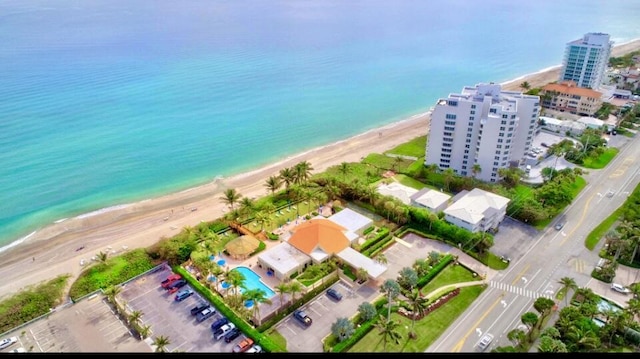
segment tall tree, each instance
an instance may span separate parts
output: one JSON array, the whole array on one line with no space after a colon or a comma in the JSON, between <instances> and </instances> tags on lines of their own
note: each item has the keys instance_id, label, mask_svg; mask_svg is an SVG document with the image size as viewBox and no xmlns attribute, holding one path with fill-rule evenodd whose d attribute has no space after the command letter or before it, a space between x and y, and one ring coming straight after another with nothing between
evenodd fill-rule
<instances>
[{"instance_id":1,"label":"tall tree","mask_svg":"<svg viewBox=\"0 0 640 359\"><path fill-rule=\"evenodd\" d=\"M280 177L284 183L286 192L288 193L290 185L295 182L296 175L295 171L291 168L284 168L279 171L279 173Z\"/></svg>"},{"instance_id":2,"label":"tall tree","mask_svg":"<svg viewBox=\"0 0 640 359\"><path fill-rule=\"evenodd\" d=\"M144 313L138 310L135 310L130 313L128 318L129 322L130 323L134 325L138 325Z\"/></svg>"},{"instance_id":3,"label":"tall tree","mask_svg":"<svg viewBox=\"0 0 640 359\"><path fill-rule=\"evenodd\" d=\"M292 295L292 300L295 301L296 299L296 294L301 293L303 290L302 285L297 281L293 281L289 283L289 293L293 294Z\"/></svg>"},{"instance_id":4,"label":"tall tree","mask_svg":"<svg viewBox=\"0 0 640 359\"><path fill-rule=\"evenodd\" d=\"M407 300L412 311L412 321L411 328L409 334L410 338L416 338L416 334L414 330L416 319L419 315L421 317L425 313L428 306L428 299L422 296L418 289L414 289L406 295Z\"/></svg>"},{"instance_id":5,"label":"tall tree","mask_svg":"<svg viewBox=\"0 0 640 359\"><path fill-rule=\"evenodd\" d=\"M400 322L393 320L388 320L381 314L375 326L379 331L379 335L383 336L382 337L383 345L383 352L386 352L387 344L389 340L393 341L396 345L399 344L400 340L402 337L400 331Z\"/></svg>"},{"instance_id":6,"label":"tall tree","mask_svg":"<svg viewBox=\"0 0 640 359\"><path fill-rule=\"evenodd\" d=\"M275 291L279 294L280 303L279 310L284 304L284 295L290 292L288 283L281 281L279 284L274 287Z\"/></svg>"},{"instance_id":7,"label":"tall tree","mask_svg":"<svg viewBox=\"0 0 640 359\"><path fill-rule=\"evenodd\" d=\"M234 205L241 199L242 195L235 190L237 189L229 189L225 190L222 197L220 197L220 200L224 203L228 205L233 212L234 208Z\"/></svg>"},{"instance_id":8,"label":"tall tree","mask_svg":"<svg viewBox=\"0 0 640 359\"><path fill-rule=\"evenodd\" d=\"M348 162L343 162L339 164L338 170L343 176L343 180L346 180L346 176L350 173L351 169Z\"/></svg>"},{"instance_id":9,"label":"tall tree","mask_svg":"<svg viewBox=\"0 0 640 359\"><path fill-rule=\"evenodd\" d=\"M482 170L480 164L477 164L477 163L472 166L472 173L474 178L476 178L476 175L482 172L480 171Z\"/></svg>"},{"instance_id":10,"label":"tall tree","mask_svg":"<svg viewBox=\"0 0 640 359\"><path fill-rule=\"evenodd\" d=\"M418 281L418 276L416 270L409 267L405 267L400 270L397 280L396 279L397 283L403 288L410 291L417 285Z\"/></svg>"},{"instance_id":11,"label":"tall tree","mask_svg":"<svg viewBox=\"0 0 640 359\"><path fill-rule=\"evenodd\" d=\"M395 280L391 279L385 280L380 288L380 292L385 294L387 297L388 314L387 316L389 322L390 320L391 308L393 301L400 293L401 288L399 284Z\"/></svg>"},{"instance_id":12,"label":"tall tree","mask_svg":"<svg viewBox=\"0 0 640 359\"><path fill-rule=\"evenodd\" d=\"M270 176L266 181L265 186L271 193L271 195L274 195L277 190L282 186L282 181L281 177L277 176Z\"/></svg>"},{"instance_id":13,"label":"tall tree","mask_svg":"<svg viewBox=\"0 0 640 359\"><path fill-rule=\"evenodd\" d=\"M375 306L369 302L362 302L358 307L358 312L360 313L360 317L362 322L365 322L375 317L377 313Z\"/></svg>"},{"instance_id":14,"label":"tall tree","mask_svg":"<svg viewBox=\"0 0 640 359\"><path fill-rule=\"evenodd\" d=\"M252 312L253 316L258 319L258 323L261 323L261 319L260 312L259 308L261 303L272 304L271 300L266 297L266 293L260 289L246 289L242 294L244 300L249 300L253 301Z\"/></svg>"},{"instance_id":15,"label":"tall tree","mask_svg":"<svg viewBox=\"0 0 640 359\"><path fill-rule=\"evenodd\" d=\"M574 290L578 287L574 279L570 277L562 277L558 282L563 287L561 287L565 294L565 306L568 304L569 290Z\"/></svg>"},{"instance_id":16,"label":"tall tree","mask_svg":"<svg viewBox=\"0 0 640 359\"><path fill-rule=\"evenodd\" d=\"M344 317L339 317L331 326L331 331L334 336L337 337L339 342L341 342L351 337L355 331L354 325L348 318Z\"/></svg>"}]
</instances>

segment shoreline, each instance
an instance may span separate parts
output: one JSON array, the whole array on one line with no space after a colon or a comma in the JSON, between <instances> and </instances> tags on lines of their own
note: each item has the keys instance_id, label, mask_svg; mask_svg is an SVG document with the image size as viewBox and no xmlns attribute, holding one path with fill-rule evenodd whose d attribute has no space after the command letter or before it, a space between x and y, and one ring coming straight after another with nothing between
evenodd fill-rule
<instances>
[{"instance_id":1,"label":"shoreline","mask_svg":"<svg viewBox=\"0 0 640 359\"><path fill-rule=\"evenodd\" d=\"M234 188L244 197L255 198L269 194L264 184L268 176L277 175L280 169L292 166L302 161L308 161L313 168L312 173L318 173L342 162L357 162L370 153L382 153L400 144L428 133L429 110L408 117L323 146L313 148L251 170L228 177L216 177L209 182L162 196L100 209L70 218L62 218L0 248L0 275L13 279L0 284L0 298L10 295L28 286L68 273L72 282L84 268L79 264L82 259L87 262L99 252L119 253L123 250L148 247L165 237L176 235L184 226L194 226L203 221L210 221L220 217L225 213L226 207L219 199L225 189ZM503 90L512 91L521 90L519 84L527 80L532 87L538 87L557 80L561 68L557 65L501 83ZM615 46L610 55L615 57L640 49L640 38Z\"/></svg>"}]
</instances>

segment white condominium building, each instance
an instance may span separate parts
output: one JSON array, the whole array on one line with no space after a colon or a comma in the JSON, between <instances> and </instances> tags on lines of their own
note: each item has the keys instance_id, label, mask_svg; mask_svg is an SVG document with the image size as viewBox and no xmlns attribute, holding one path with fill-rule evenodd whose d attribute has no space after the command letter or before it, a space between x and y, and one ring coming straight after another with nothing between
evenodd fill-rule
<instances>
[{"instance_id":1,"label":"white condominium building","mask_svg":"<svg viewBox=\"0 0 640 359\"><path fill-rule=\"evenodd\" d=\"M587 33L582 38L568 43L565 51L562 68L559 81L574 81L578 87L597 89L602 85L604 78L605 71L607 67L613 42L611 42L609 34L599 33Z\"/></svg>"},{"instance_id":2,"label":"white condominium building","mask_svg":"<svg viewBox=\"0 0 640 359\"><path fill-rule=\"evenodd\" d=\"M464 87L460 94L450 94L448 98L438 100L431 115L426 151L425 165L435 164L442 170L449 168L461 176L473 176L484 181L495 182L499 180L498 169L519 165L531 147L540 109L540 97L513 91L502 91L499 84L479 84L474 87Z\"/></svg>"}]
</instances>

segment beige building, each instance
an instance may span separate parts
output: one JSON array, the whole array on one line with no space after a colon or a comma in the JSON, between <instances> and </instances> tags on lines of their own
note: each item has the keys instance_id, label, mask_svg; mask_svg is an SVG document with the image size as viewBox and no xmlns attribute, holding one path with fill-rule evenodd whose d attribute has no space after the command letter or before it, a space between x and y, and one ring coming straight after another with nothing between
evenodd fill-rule
<instances>
[{"instance_id":1,"label":"beige building","mask_svg":"<svg viewBox=\"0 0 640 359\"><path fill-rule=\"evenodd\" d=\"M540 93L542 101L542 107L547 109L560 111L583 116L593 116L598 109L602 106L602 93L591 89L585 88L577 87L575 82L569 81L565 81L560 83L554 83L545 85Z\"/></svg>"}]
</instances>

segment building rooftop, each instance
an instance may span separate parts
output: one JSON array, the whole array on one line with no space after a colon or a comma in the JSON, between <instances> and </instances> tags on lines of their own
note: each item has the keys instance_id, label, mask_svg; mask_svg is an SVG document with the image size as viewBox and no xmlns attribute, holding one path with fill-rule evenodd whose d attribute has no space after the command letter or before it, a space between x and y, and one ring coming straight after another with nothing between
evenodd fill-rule
<instances>
[{"instance_id":1,"label":"building rooftop","mask_svg":"<svg viewBox=\"0 0 640 359\"><path fill-rule=\"evenodd\" d=\"M309 261L309 256L292 246L286 242L280 244L259 254L258 257L279 273L287 273L305 262Z\"/></svg>"},{"instance_id":2,"label":"building rooftop","mask_svg":"<svg viewBox=\"0 0 640 359\"><path fill-rule=\"evenodd\" d=\"M428 208L437 208L448 201L451 197L451 196L442 192L428 188L424 188L411 196L412 200Z\"/></svg>"},{"instance_id":3,"label":"building rooftop","mask_svg":"<svg viewBox=\"0 0 640 359\"><path fill-rule=\"evenodd\" d=\"M299 225L292 230L293 233L289 239L288 243L299 250L308 255L318 248L330 255L332 255L350 246L350 242L345 234L346 228L328 219L319 219L313 218Z\"/></svg>"},{"instance_id":4,"label":"building rooftop","mask_svg":"<svg viewBox=\"0 0 640 359\"><path fill-rule=\"evenodd\" d=\"M509 203L509 199L481 189L475 188L464 195L446 209L444 211L445 214L458 218L468 223L475 224L479 223L484 217L501 208Z\"/></svg>"},{"instance_id":5,"label":"building rooftop","mask_svg":"<svg viewBox=\"0 0 640 359\"><path fill-rule=\"evenodd\" d=\"M348 247L343 250L336 255L351 266L356 269L361 268L365 269L370 277L377 278L384 273L387 269L387 267L378 262L375 261L370 258L365 256L352 248Z\"/></svg>"},{"instance_id":6,"label":"building rooftop","mask_svg":"<svg viewBox=\"0 0 640 359\"><path fill-rule=\"evenodd\" d=\"M588 88L577 87L575 81L564 81L560 83L556 83L548 84L542 87L542 90L549 92L553 91L565 94L576 95L583 97L598 98L602 97L602 93Z\"/></svg>"},{"instance_id":7,"label":"building rooftop","mask_svg":"<svg viewBox=\"0 0 640 359\"><path fill-rule=\"evenodd\" d=\"M331 221L343 227L352 232L356 232L361 229L368 226L373 222L370 218L363 215L349 208L345 208L340 211L327 218Z\"/></svg>"},{"instance_id":8,"label":"building rooftop","mask_svg":"<svg viewBox=\"0 0 640 359\"><path fill-rule=\"evenodd\" d=\"M405 204L410 204L411 198L418 190L401 184L396 182L393 182L387 185L383 183L378 186L378 192L383 195L390 196L398 199Z\"/></svg>"}]
</instances>

